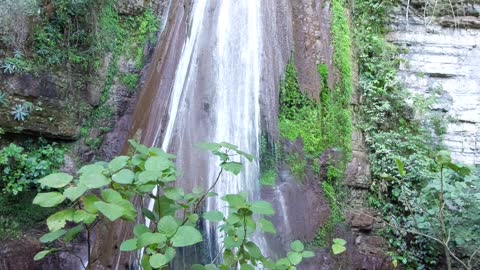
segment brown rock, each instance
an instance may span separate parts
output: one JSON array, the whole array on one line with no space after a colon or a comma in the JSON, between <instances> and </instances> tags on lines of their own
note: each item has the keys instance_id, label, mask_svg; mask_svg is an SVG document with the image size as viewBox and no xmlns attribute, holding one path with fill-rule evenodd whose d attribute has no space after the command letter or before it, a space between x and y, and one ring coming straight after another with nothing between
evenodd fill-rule
<instances>
[{"instance_id":1,"label":"brown rock","mask_svg":"<svg viewBox=\"0 0 480 270\"><path fill-rule=\"evenodd\" d=\"M370 211L366 210L359 210L358 212L350 211L349 210L346 214L347 225L348 224L355 230L368 231L372 230L375 220L374 216Z\"/></svg>"}]
</instances>

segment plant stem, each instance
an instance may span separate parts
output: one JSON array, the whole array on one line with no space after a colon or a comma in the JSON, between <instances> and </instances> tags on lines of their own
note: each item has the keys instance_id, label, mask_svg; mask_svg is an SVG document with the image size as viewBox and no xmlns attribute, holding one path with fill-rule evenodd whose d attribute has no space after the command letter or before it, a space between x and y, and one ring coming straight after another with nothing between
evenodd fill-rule
<instances>
[{"instance_id":1,"label":"plant stem","mask_svg":"<svg viewBox=\"0 0 480 270\"><path fill-rule=\"evenodd\" d=\"M439 206L438 219L440 223L442 231L443 236L442 234L444 245L444 251L446 259L447 268L448 270L452 270L452 265L450 253L448 249L449 235L447 232L444 217L444 208L445 204L444 195L444 182L443 171L444 167L442 164L440 174L440 183L439 202Z\"/></svg>"}]
</instances>

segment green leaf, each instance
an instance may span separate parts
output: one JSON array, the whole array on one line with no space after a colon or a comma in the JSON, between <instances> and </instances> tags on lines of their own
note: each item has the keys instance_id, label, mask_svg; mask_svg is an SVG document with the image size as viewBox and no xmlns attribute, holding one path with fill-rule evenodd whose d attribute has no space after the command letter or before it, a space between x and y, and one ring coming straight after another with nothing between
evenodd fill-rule
<instances>
[{"instance_id":1,"label":"green leaf","mask_svg":"<svg viewBox=\"0 0 480 270\"><path fill-rule=\"evenodd\" d=\"M84 209L88 212L93 214L97 214L98 212L98 210L96 206L94 204L100 200L94 195L88 195L84 197L83 196L82 202Z\"/></svg>"},{"instance_id":2,"label":"green leaf","mask_svg":"<svg viewBox=\"0 0 480 270\"><path fill-rule=\"evenodd\" d=\"M176 220L173 216L167 215L169 216L164 216L163 219L162 217L158 223L158 231L165 234L165 235L169 237L174 235L176 233L177 229L179 226Z\"/></svg>"},{"instance_id":3,"label":"green leaf","mask_svg":"<svg viewBox=\"0 0 480 270\"><path fill-rule=\"evenodd\" d=\"M45 250L40 252L35 255L33 259L35 260L33 261L38 261L43 259L48 255L57 250L53 249L49 249L51 250Z\"/></svg>"},{"instance_id":4,"label":"green leaf","mask_svg":"<svg viewBox=\"0 0 480 270\"><path fill-rule=\"evenodd\" d=\"M66 242L70 242L77 237L77 235L81 233L83 230L85 225L81 224L79 225L78 225L69 230L68 230L63 239Z\"/></svg>"},{"instance_id":5,"label":"green leaf","mask_svg":"<svg viewBox=\"0 0 480 270\"><path fill-rule=\"evenodd\" d=\"M55 173L47 176L39 180L39 183L52 188L61 188L67 185L73 180L73 176L70 175L65 173Z\"/></svg>"},{"instance_id":6,"label":"green leaf","mask_svg":"<svg viewBox=\"0 0 480 270\"><path fill-rule=\"evenodd\" d=\"M220 166L226 171L233 173L234 175L238 175L240 173L243 168L243 164L238 162L225 162L220 164Z\"/></svg>"},{"instance_id":7,"label":"green leaf","mask_svg":"<svg viewBox=\"0 0 480 270\"><path fill-rule=\"evenodd\" d=\"M302 253L302 257L305 258L310 258L315 257L315 253L311 251L303 251Z\"/></svg>"},{"instance_id":8,"label":"green leaf","mask_svg":"<svg viewBox=\"0 0 480 270\"><path fill-rule=\"evenodd\" d=\"M56 231L61 229L66 225L66 221L73 221L74 213L75 211L72 209L66 209L68 210L63 210L52 215L47 218L47 225L50 231Z\"/></svg>"},{"instance_id":9,"label":"green leaf","mask_svg":"<svg viewBox=\"0 0 480 270\"><path fill-rule=\"evenodd\" d=\"M249 255L255 259L259 260L263 258L261 251L255 243L251 242L247 242L246 245L246 246L248 250Z\"/></svg>"},{"instance_id":10,"label":"green leaf","mask_svg":"<svg viewBox=\"0 0 480 270\"><path fill-rule=\"evenodd\" d=\"M444 165L451 163L452 159L451 158L450 152L449 152L445 150L442 150L438 152L436 156L436 160L439 164Z\"/></svg>"},{"instance_id":11,"label":"green leaf","mask_svg":"<svg viewBox=\"0 0 480 270\"><path fill-rule=\"evenodd\" d=\"M56 240L66 234L67 231L63 229L48 233L42 236L39 240L42 243L47 243L52 242Z\"/></svg>"},{"instance_id":12,"label":"green leaf","mask_svg":"<svg viewBox=\"0 0 480 270\"><path fill-rule=\"evenodd\" d=\"M123 242L122 243L120 247L120 250L124 252L127 252L137 250L137 243L138 239L130 239Z\"/></svg>"},{"instance_id":13,"label":"green leaf","mask_svg":"<svg viewBox=\"0 0 480 270\"><path fill-rule=\"evenodd\" d=\"M238 150L235 151L240 155L244 157L251 162L254 160L254 156L245 152Z\"/></svg>"},{"instance_id":14,"label":"green leaf","mask_svg":"<svg viewBox=\"0 0 480 270\"><path fill-rule=\"evenodd\" d=\"M229 204L229 207L238 209L244 207L246 204L245 198L243 196L236 194L230 194L222 197L221 199L225 201Z\"/></svg>"},{"instance_id":15,"label":"green leaf","mask_svg":"<svg viewBox=\"0 0 480 270\"><path fill-rule=\"evenodd\" d=\"M302 242L298 240L297 240L293 242L292 242L290 246L292 251L298 252L302 252L304 250L304 246Z\"/></svg>"},{"instance_id":16,"label":"green leaf","mask_svg":"<svg viewBox=\"0 0 480 270\"><path fill-rule=\"evenodd\" d=\"M333 254L336 255L343 253L346 249L346 247L344 245L334 244L333 243L332 248Z\"/></svg>"},{"instance_id":17,"label":"green leaf","mask_svg":"<svg viewBox=\"0 0 480 270\"><path fill-rule=\"evenodd\" d=\"M226 148L231 150L235 150L239 148L238 147L234 145L227 142L221 142L220 145Z\"/></svg>"},{"instance_id":18,"label":"green leaf","mask_svg":"<svg viewBox=\"0 0 480 270\"><path fill-rule=\"evenodd\" d=\"M178 188L174 187L176 188L168 188L164 189L165 195L168 198L175 201L180 200L182 199L185 194L184 195L184 191L182 188Z\"/></svg>"},{"instance_id":19,"label":"green leaf","mask_svg":"<svg viewBox=\"0 0 480 270\"><path fill-rule=\"evenodd\" d=\"M141 263L142 270L150 270L152 269L149 262L150 256L147 254L145 254L142 256Z\"/></svg>"},{"instance_id":20,"label":"green leaf","mask_svg":"<svg viewBox=\"0 0 480 270\"><path fill-rule=\"evenodd\" d=\"M129 142L134 149L139 152L145 155L148 155L149 153L149 148L143 145L138 143L133 140L129 140Z\"/></svg>"},{"instance_id":21,"label":"green leaf","mask_svg":"<svg viewBox=\"0 0 480 270\"><path fill-rule=\"evenodd\" d=\"M333 238L333 243L340 245L346 245L346 241L343 239L339 238L335 238L334 240Z\"/></svg>"},{"instance_id":22,"label":"green leaf","mask_svg":"<svg viewBox=\"0 0 480 270\"><path fill-rule=\"evenodd\" d=\"M233 213L229 215L226 221L227 221L228 224L234 225L242 220L238 214L234 213Z\"/></svg>"},{"instance_id":23,"label":"green leaf","mask_svg":"<svg viewBox=\"0 0 480 270\"><path fill-rule=\"evenodd\" d=\"M143 247L150 246L148 245L156 244L165 243L167 240L166 236L160 233L158 233L146 232L139 236L138 241L138 246Z\"/></svg>"},{"instance_id":24,"label":"green leaf","mask_svg":"<svg viewBox=\"0 0 480 270\"><path fill-rule=\"evenodd\" d=\"M456 166L458 165L451 163L449 163L445 165L447 166L454 171L463 177L470 175L471 171L468 167L462 166Z\"/></svg>"},{"instance_id":25,"label":"green leaf","mask_svg":"<svg viewBox=\"0 0 480 270\"><path fill-rule=\"evenodd\" d=\"M138 191L145 194L150 193L156 188L156 185L154 184L151 184L147 185L141 185L137 187L137 191Z\"/></svg>"},{"instance_id":26,"label":"green leaf","mask_svg":"<svg viewBox=\"0 0 480 270\"><path fill-rule=\"evenodd\" d=\"M263 232L267 233L276 234L276 230L272 222L263 218L259 221L260 228Z\"/></svg>"},{"instance_id":27,"label":"green leaf","mask_svg":"<svg viewBox=\"0 0 480 270\"><path fill-rule=\"evenodd\" d=\"M105 177L104 175L96 173L92 173L90 174L82 174L79 179L79 183L86 187L90 189L93 189L100 188L109 184L110 180Z\"/></svg>"},{"instance_id":28,"label":"green leaf","mask_svg":"<svg viewBox=\"0 0 480 270\"><path fill-rule=\"evenodd\" d=\"M89 213L84 210L76 210L73 217L73 222L78 223L92 224L96 219L97 217L97 215Z\"/></svg>"},{"instance_id":29,"label":"green leaf","mask_svg":"<svg viewBox=\"0 0 480 270\"><path fill-rule=\"evenodd\" d=\"M139 224L135 225L133 230L134 234L137 238L141 236L143 234L147 232L151 232L150 231L148 227L145 226L147 225L142 224Z\"/></svg>"},{"instance_id":30,"label":"green leaf","mask_svg":"<svg viewBox=\"0 0 480 270\"><path fill-rule=\"evenodd\" d=\"M149 260L150 265L154 268L159 268L166 265L169 261L167 257L165 255L157 253L157 254L152 255Z\"/></svg>"},{"instance_id":31,"label":"green leaf","mask_svg":"<svg viewBox=\"0 0 480 270\"><path fill-rule=\"evenodd\" d=\"M107 202L112 203L117 202L123 199L120 193L115 190L111 189L106 189L101 191L101 197Z\"/></svg>"},{"instance_id":32,"label":"green leaf","mask_svg":"<svg viewBox=\"0 0 480 270\"><path fill-rule=\"evenodd\" d=\"M202 265L198 264L194 264L194 266L193 264L191 270L206 270L206 268Z\"/></svg>"},{"instance_id":33,"label":"green leaf","mask_svg":"<svg viewBox=\"0 0 480 270\"><path fill-rule=\"evenodd\" d=\"M95 207L105 216L111 221L115 221L116 220L125 214L124 208L118 205L111 203L107 203L102 201L98 201L94 203Z\"/></svg>"},{"instance_id":34,"label":"green leaf","mask_svg":"<svg viewBox=\"0 0 480 270\"><path fill-rule=\"evenodd\" d=\"M203 214L203 218L209 221L215 222L219 222L223 220L224 218L224 214L222 212L218 211L211 211Z\"/></svg>"},{"instance_id":35,"label":"green leaf","mask_svg":"<svg viewBox=\"0 0 480 270\"><path fill-rule=\"evenodd\" d=\"M127 164L130 157L126 156L119 156L115 158L108 164L109 169L113 172L115 172L125 167Z\"/></svg>"},{"instance_id":36,"label":"green leaf","mask_svg":"<svg viewBox=\"0 0 480 270\"><path fill-rule=\"evenodd\" d=\"M82 167L78 172L80 174L102 174L105 170L105 168L97 164L90 164Z\"/></svg>"},{"instance_id":37,"label":"green leaf","mask_svg":"<svg viewBox=\"0 0 480 270\"><path fill-rule=\"evenodd\" d=\"M142 213L144 216L152 221L157 221L157 218L155 214L147 208L142 208Z\"/></svg>"},{"instance_id":38,"label":"green leaf","mask_svg":"<svg viewBox=\"0 0 480 270\"><path fill-rule=\"evenodd\" d=\"M158 156L152 156L154 157L150 157L145 163L145 168L146 170L157 171L162 171L169 168L171 164L171 161L164 157Z\"/></svg>"},{"instance_id":39,"label":"green leaf","mask_svg":"<svg viewBox=\"0 0 480 270\"><path fill-rule=\"evenodd\" d=\"M156 182L158 179L162 174L162 172L160 171L152 171L146 170L148 171L144 171L138 174L138 181L135 183L138 185L147 183L152 182Z\"/></svg>"},{"instance_id":40,"label":"green leaf","mask_svg":"<svg viewBox=\"0 0 480 270\"><path fill-rule=\"evenodd\" d=\"M296 265L297 265L301 262L303 258L301 254L302 253L296 252L288 252L287 257L291 264Z\"/></svg>"},{"instance_id":41,"label":"green leaf","mask_svg":"<svg viewBox=\"0 0 480 270\"><path fill-rule=\"evenodd\" d=\"M124 212L122 216L121 215L122 219L124 219L130 221L134 221L137 216L137 212L135 207L129 200L123 199L116 202L114 203L123 208Z\"/></svg>"},{"instance_id":42,"label":"green leaf","mask_svg":"<svg viewBox=\"0 0 480 270\"><path fill-rule=\"evenodd\" d=\"M253 213L257 214L270 215L274 215L275 213L275 212L271 204L267 202L263 201L257 201L252 204L251 209Z\"/></svg>"},{"instance_id":43,"label":"green leaf","mask_svg":"<svg viewBox=\"0 0 480 270\"><path fill-rule=\"evenodd\" d=\"M212 151L216 151L220 150L222 146L220 144L216 143L199 143L201 144L196 144L195 147L196 147L203 150Z\"/></svg>"},{"instance_id":44,"label":"green leaf","mask_svg":"<svg viewBox=\"0 0 480 270\"><path fill-rule=\"evenodd\" d=\"M122 184L132 184L135 176L133 172L131 170L127 169L123 169L118 172L112 175L112 180L117 183Z\"/></svg>"},{"instance_id":45,"label":"green leaf","mask_svg":"<svg viewBox=\"0 0 480 270\"><path fill-rule=\"evenodd\" d=\"M174 236L171 238L173 248L174 247L181 247L190 246L202 241L203 241L203 238L201 234L196 228L189 226L180 226Z\"/></svg>"},{"instance_id":46,"label":"green leaf","mask_svg":"<svg viewBox=\"0 0 480 270\"><path fill-rule=\"evenodd\" d=\"M47 193L38 193L35 198L34 197L33 204L39 205L43 207L53 207L58 205L62 203L66 198L61 193L57 192L49 192Z\"/></svg>"},{"instance_id":47,"label":"green leaf","mask_svg":"<svg viewBox=\"0 0 480 270\"><path fill-rule=\"evenodd\" d=\"M397 167L399 171L399 173L403 178L406 174L406 173L404 169L404 165L402 161L400 159L396 158L395 159L395 160Z\"/></svg>"},{"instance_id":48,"label":"green leaf","mask_svg":"<svg viewBox=\"0 0 480 270\"><path fill-rule=\"evenodd\" d=\"M66 189L65 190L63 194L65 197L72 201L74 201L76 200L84 194L87 190L87 188L82 186L77 186L79 187L70 187Z\"/></svg>"},{"instance_id":49,"label":"green leaf","mask_svg":"<svg viewBox=\"0 0 480 270\"><path fill-rule=\"evenodd\" d=\"M165 251L165 255L170 261L174 258L176 254L176 250L175 249L171 247L167 247L167 249Z\"/></svg>"}]
</instances>

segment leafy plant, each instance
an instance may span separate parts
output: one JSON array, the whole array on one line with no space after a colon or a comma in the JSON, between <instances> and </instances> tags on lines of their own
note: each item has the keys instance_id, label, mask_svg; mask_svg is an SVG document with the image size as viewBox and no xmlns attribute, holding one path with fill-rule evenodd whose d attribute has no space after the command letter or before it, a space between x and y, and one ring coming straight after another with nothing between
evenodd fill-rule
<instances>
[{"instance_id":1,"label":"leafy plant","mask_svg":"<svg viewBox=\"0 0 480 270\"><path fill-rule=\"evenodd\" d=\"M33 109L33 104L29 102L25 102L22 104L17 104L12 108L11 115L13 116L14 120L24 122L30 114Z\"/></svg>"},{"instance_id":2,"label":"leafy plant","mask_svg":"<svg viewBox=\"0 0 480 270\"><path fill-rule=\"evenodd\" d=\"M407 190L403 193L410 195L404 197L404 203L411 213L409 220L410 225L414 230L404 229L410 233L416 234L441 246L446 260L447 269L451 269L455 263L469 270L480 262L478 255L480 251L478 244L480 240L480 183L477 177L469 178L471 171L468 167L460 166L453 163L448 151L443 150L438 152L435 159L440 168L439 176L427 182L426 186L418 192L411 190ZM447 177L446 172L447 168L456 174ZM399 171L403 170L403 164L397 160Z\"/></svg>"},{"instance_id":3,"label":"leafy plant","mask_svg":"<svg viewBox=\"0 0 480 270\"><path fill-rule=\"evenodd\" d=\"M333 241L332 250L333 254L337 255L342 253L346 251L346 246L345 248L346 242L344 239L334 238Z\"/></svg>"},{"instance_id":4,"label":"leafy plant","mask_svg":"<svg viewBox=\"0 0 480 270\"><path fill-rule=\"evenodd\" d=\"M219 223L219 228L224 233L222 250L223 260L217 267L213 262L207 265L194 265L192 269L252 269L260 265L269 269L293 269L305 258L313 257L315 253L304 250L303 244L298 241L293 242L287 257L273 262L264 256L252 239L254 232L259 230L265 233L275 233L274 225L264 216L270 216L275 213L271 205L265 201L249 202L246 193L224 195L221 199L228 203L229 209L227 214L220 211L207 212L200 215L199 211L206 198L218 196L212 192L224 172L239 174L243 166L241 162L232 160L240 158L252 161L254 157L227 143L210 143L197 145L202 149L209 150L220 159L220 169L215 181L206 191L196 187L190 194L173 185L177 175L173 161L175 157L157 148L148 148L133 141L129 141L134 151L131 156L120 156L107 163L102 162L84 166L80 169L75 177L65 173L51 174L38 181L53 190L37 194L33 203L45 207L54 207L68 200L72 202L71 207L51 215L46 221L50 232L39 239L46 244L61 239L68 243L85 230L90 243L90 232L100 220L114 221L120 219L130 222L148 219L152 225L136 224L133 230L134 238L124 241L119 248L124 252L135 252L142 251L141 265L143 269L158 269L166 267L176 255L176 248L191 246L203 241L202 235L196 227L200 218ZM139 212L130 201L135 195L154 200L154 208L143 208ZM66 251L64 248L52 248L39 252L34 259L39 260L52 253ZM67 229L67 223L75 223L75 227ZM88 262L94 261L88 249ZM83 265L85 269L90 269L90 265Z\"/></svg>"}]
</instances>

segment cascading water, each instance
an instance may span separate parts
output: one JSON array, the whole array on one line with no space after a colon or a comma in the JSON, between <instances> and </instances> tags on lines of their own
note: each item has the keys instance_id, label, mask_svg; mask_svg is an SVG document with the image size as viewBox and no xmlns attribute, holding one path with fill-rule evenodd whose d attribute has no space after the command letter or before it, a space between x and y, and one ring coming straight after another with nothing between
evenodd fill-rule
<instances>
[{"instance_id":1,"label":"cascading water","mask_svg":"<svg viewBox=\"0 0 480 270\"><path fill-rule=\"evenodd\" d=\"M188 38L185 43L177 69L170 102L169 119L161 144L163 149L177 155L177 166L185 171L179 181L180 185L187 189L199 186L207 187L212 185L218 172L218 160L192 149L193 144L203 142L227 142L237 145L241 149L258 157L259 153L260 121L260 106L259 102L262 70L262 23L261 19L262 1L254 0L196 0L193 5ZM224 202L219 199L222 195L247 191L251 194L251 199L259 199L260 195L258 160L251 163L245 162L244 171L238 176L224 174L216 189L220 197L207 200L206 211L218 209L228 212ZM221 237L211 224L206 224L205 232L210 243L208 257L214 258L215 244ZM265 242L262 237L257 237L258 245L265 250ZM157 132L158 138L161 132L160 128ZM157 139L156 145L161 145Z\"/></svg>"}]
</instances>

